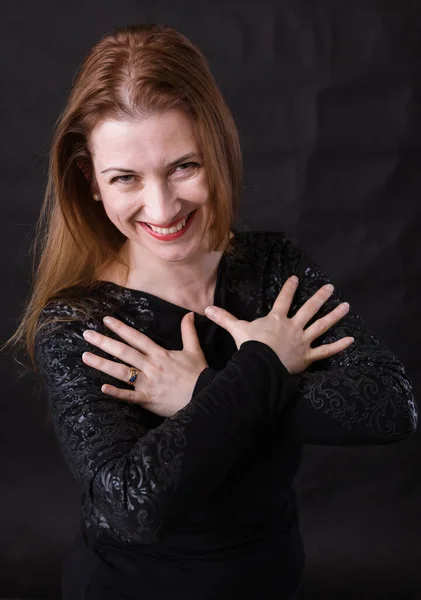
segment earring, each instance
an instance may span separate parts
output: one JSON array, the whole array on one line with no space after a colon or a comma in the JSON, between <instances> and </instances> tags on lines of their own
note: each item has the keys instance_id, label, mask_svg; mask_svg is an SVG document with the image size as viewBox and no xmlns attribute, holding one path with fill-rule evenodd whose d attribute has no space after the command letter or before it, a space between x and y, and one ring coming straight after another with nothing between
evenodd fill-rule
<instances>
[{"instance_id":1,"label":"earring","mask_svg":"<svg viewBox=\"0 0 421 600\"><path fill-rule=\"evenodd\" d=\"M96 201L100 201L101 199L100 195L99 194L95 194L94 193L93 198Z\"/></svg>"}]
</instances>

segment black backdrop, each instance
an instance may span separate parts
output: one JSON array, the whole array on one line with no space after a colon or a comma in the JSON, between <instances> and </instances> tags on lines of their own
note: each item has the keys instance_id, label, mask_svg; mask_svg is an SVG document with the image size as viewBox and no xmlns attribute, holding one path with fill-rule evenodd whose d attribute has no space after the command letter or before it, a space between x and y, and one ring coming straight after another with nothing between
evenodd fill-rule
<instances>
[{"instance_id":1,"label":"black backdrop","mask_svg":"<svg viewBox=\"0 0 421 600\"><path fill-rule=\"evenodd\" d=\"M1 341L12 333L30 285L30 264L28 253L45 186L51 129L63 106L77 66L95 40L113 27L140 22L163 22L179 29L202 48L238 124L244 153L245 179L241 218L247 229L281 230L320 263L351 305L402 360L413 382L417 399L420 391L420 307L421 79L421 4L417 1L330 0L217 2L179 1L14 1L1 4L2 83L1 90L1 256L2 306ZM419 433L399 444L380 447L305 447L303 464L296 479L306 553L305 599L386 598L404 600L421 598L421 486L418 474L421 450ZM0 452L1 495L0 598L59 597L60 564L79 524L79 490L64 464L46 418L46 404L33 374L20 379L12 357L2 354L0 371L2 386Z\"/></svg>"}]
</instances>

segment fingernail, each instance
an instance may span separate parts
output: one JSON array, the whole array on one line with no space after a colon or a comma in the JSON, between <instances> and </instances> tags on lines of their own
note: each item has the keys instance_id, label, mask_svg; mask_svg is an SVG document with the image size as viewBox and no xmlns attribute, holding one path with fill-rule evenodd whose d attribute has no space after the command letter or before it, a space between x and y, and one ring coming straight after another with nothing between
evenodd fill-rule
<instances>
[{"instance_id":1,"label":"fingernail","mask_svg":"<svg viewBox=\"0 0 421 600\"><path fill-rule=\"evenodd\" d=\"M96 338L97 340L97 333L93 331L89 330L85 330L83 333L83 337L87 340L95 341Z\"/></svg>"},{"instance_id":2,"label":"fingernail","mask_svg":"<svg viewBox=\"0 0 421 600\"><path fill-rule=\"evenodd\" d=\"M205 310L206 315L212 317L216 315L217 310L213 307L208 306Z\"/></svg>"},{"instance_id":3,"label":"fingernail","mask_svg":"<svg viewBox=\"0 0 421 600\"><path fill-rule=\"evenodd\" d=\"M293 283L298 283L299 280L297 276L292 276L291 279Z\"/></svg>"},{"instance_id":4,"label":"fingernail","mask_svg":"<svg viewBox=\"0 0 421 600\"><path fill-rule=\"evenodd\" d=\"M107 325L111 325L113 324L113 320L112 317L106 316L103 318L103 322Z\"/></svg>"}]
</instances>

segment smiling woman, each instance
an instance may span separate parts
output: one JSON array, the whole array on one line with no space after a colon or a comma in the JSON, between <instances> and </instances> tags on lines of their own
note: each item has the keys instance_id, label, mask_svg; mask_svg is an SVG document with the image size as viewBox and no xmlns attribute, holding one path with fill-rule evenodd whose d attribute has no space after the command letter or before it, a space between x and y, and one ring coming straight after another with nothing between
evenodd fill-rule
<instances>
[{"instance_id":1,"label":"smiling woman","mask_svg":"<svg viewBox=\"0 0 421 600\"><path fill-rule=\"evenodd\" d=\"M89 138L89 146L92 159L92 191L101 199L108 218L127 239L120 252L127 256L130 267L127 280L117 276L115 266L112 275L100 275L138 289L144 289L148 280L153 281L155 272L161 272L168 291L173 290L173 296L182 289L185 298L207 298L216 265L204 260L209 252L209 231L207 223L211 217L211 201L204 160L200 162L186 161L192 158L198 159L202 154L193 119L182 109L172 109L162 113L155 113L129 121L103 120L94 127ZM215 252L215 261L219 260L221 252ZM192 281L191 274L194 270L197 276ZM189 215L195 217L186 220Z\"/></svg>"},{"instance_id":2,"label":"smiling woman","mask_svg":"<svg viewBox=\"0 0 421 600\"><path fill-rule=\"evenodd\" d=\"M199 49L175 29L161 25L138 25L109 32L92 48L79 70L53 138L48 184L38 230L41 252L32 290L21 323L9 342L26 348L45 385L54 430L67 464L82 490L81 527L63 569L62 600L233 600L288 600L298 598L305 559L293 485L303 443L338 444L388 444L404 439L417 429L417 412L410 382L400 361L346 304L323 270L281 232L240 232L235 227L242 184L241 156L236 126Z\"/></svg>"}]
</instances>

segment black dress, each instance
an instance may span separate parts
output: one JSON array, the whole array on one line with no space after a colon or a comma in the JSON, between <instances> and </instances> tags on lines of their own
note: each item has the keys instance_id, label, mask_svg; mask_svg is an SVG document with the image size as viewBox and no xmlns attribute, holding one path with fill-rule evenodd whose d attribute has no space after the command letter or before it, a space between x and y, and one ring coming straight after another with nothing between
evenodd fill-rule
<instances>
[{"instance_id":1,"label":"black dress","mask_svg":"<svg viewBox=\"0 0 421 600\"><path fill-rule=\"evenodd\" d=\"M81 354L86 351L112 358L84 340L82 333L87 327L117 338L102 322L102 316L110 314L143 332L165 349L182 350L180 323L187 310L151 294L101 281L89 297L96 302L94 317L83 316L68 300L55 299L46 306L40 318L79 316L76 321L44 326L36 339L36 356L48 396L52 423L63 455L82 491L81 527L63 569L63 600L214 600L284 600L292 598L300 583L305 560L292 482L298 468L302 444L388 444L408 437L417 427L417 412L411 384L400 361L352 310L314 343L313 347L351 335L356 341L336 356L316 362L300 374L291 376L272 349L259 341L247 341L237 350L231 335L204 316L195 313L195 323L201 345L209 366L199 376L190 403L171 418L158 417L139 406L104 395L99 388L106 382L122 387L131 387L82 363ZM285 280L293 274L301 278L288 317L292 317L308 298L329 280L322 270L281 232L235 232L235 254L224 253L219 264L214 302L238 318L250 321L268 314ZM336 307L343 300L337 289L309 324Z\"/></svg>"}]
</instances>

